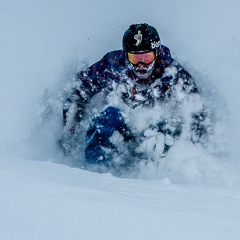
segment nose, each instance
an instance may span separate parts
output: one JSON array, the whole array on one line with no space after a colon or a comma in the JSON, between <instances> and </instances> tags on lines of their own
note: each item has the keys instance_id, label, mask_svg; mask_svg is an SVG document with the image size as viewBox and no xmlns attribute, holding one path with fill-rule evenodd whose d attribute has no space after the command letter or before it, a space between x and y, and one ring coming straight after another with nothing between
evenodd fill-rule
<instances>
[{"instance_id":1,"label":"nose","mask_svg":"<svg viewBox=\"0 0 240 240\"><path fill-rule=\"evenodd\" d=\"M139 64L138 62L137 67L145 67L146 65L143 61L139 61Z\"/></svg>"}]
</instances>

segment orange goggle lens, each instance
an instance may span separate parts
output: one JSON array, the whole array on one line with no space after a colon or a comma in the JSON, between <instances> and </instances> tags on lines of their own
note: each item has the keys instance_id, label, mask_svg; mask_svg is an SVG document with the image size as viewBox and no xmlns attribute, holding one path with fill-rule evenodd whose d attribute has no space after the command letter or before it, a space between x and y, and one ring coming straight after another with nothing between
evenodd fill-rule
<instances>
[{"instance_id":1,"label":"orange goggle lens","mask_svg":"<svg viewBox=\"0 0 240 240\"><path fill-rule=\"evenodd\" d=\"M146 64L150 64L155 58L155 54L152 50L152 52L142 53L138 54L132 53L128 53L128 59L132 64L137 65L140 61L145 63Z\"/></svg>"}]
</instances>

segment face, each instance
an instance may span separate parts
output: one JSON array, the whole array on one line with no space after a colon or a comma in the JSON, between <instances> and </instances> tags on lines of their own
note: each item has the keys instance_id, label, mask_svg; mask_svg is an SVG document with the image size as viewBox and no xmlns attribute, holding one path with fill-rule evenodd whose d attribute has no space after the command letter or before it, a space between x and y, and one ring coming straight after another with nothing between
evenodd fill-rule
<instances>
[{"instance_id":1,"label":"face","mask_svg":"<svg viewBox=\"0 0 240 240\"><path fill-rule=\"evenodd\" d=\"M155 61L156 57L154 52L152 50L151 52L141 53L128 53L128 59L131 64L133 68L134 73L140 78L148 78L152 73L155 63Z\"/></svg>"}]
</instances>

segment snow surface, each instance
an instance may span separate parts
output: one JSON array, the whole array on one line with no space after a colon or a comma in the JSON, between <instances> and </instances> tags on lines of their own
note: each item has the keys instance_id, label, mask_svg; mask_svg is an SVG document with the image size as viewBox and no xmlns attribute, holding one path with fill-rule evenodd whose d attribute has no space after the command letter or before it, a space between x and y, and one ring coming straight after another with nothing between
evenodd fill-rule
<instances>
[{"instance_id":1,"label":"snow surface","mask_svg":"<svg viewBox=\"0 0 240 240\"><path fill-rule=\"evenodd\" d=\"M239 119L240 115L239 101L240 51L239 13L240 3L236 0L195 0L172 1L152 0L149 4L144 1L128 1L44 0L34 1L0 0L0 27L1 31L0 48L0 81L1 91L0 98L1 108L0 143L0 239L8 240L19 239L184 239L240 239L240 179L239 175L240 135ZM99 60L106 52L121 48L122 35L129 25L138 22L146 22L158 28L163 43L171 49L173 55L194 77L201 88L208 107L212 111L216 135L213 144L207 151L180 141L174 147L167 157L157 166L153 165L142 171L138 179L115 177L109 174L98 174L56 163L63 161L55 143L60 133L62 104L69 81L76 71Z\"/></svg>"},{"instance_id":2,"label":"snow surface","mask_svg":"<svg viewBox=\"0 0 240 240\"><path fill-rule=\"evenodd\" d=\"M1 195L0 200L1 212L0 239L7 239L117 239L195 239L199 240L206 239L239 239L239 219L240 207L239 200L240 196L239 192L227 189L189 185L173 185L167 179L151 181L136 179L117 179L108 174L97 174L57 164L45 162L36 162L29 160L1 156L1 165L5 167L0 169L0 183Z\"/></svg>"}]
</instances>

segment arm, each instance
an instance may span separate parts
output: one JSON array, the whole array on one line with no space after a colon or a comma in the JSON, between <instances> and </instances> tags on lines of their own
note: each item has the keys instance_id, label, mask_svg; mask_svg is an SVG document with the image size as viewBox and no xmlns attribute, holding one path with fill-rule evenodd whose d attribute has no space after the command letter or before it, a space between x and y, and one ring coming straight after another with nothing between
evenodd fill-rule
<instances>
[{"instance_id":1,"label":"arm","mask_svg":"<svg viewBox=\"0 0 240 240\"><path fill-rule=\"evenodd\" d=\"M72 90L67 98L63 108L63 118L64 128L72 133L76 132L75 131L76 125L80 123L84 115L86 105L92 98L96 94L107 87L111 84L111 79L108 75L108 69L110 65L108 59L108 53L98 62L94 64L85 71L82 71L77 74L72 84Z\"/></svg>"},{"instance_id":2,"label":"arm","mask_svg":"<svg viewBox=\"0 0 240 240\"><path fill-rule=\"evenodd\" d=\"M208 112L204 105L203 100L197 87L195 82L192 77L181 65L174 61L170 68L173 74L167 75L162 79L162 90L165 94L166 99L173 99L173 101L170 101L173 107L173 117L166 122L163 122L159 127L162 132L169 135L174 139L178 138L184 131L188 136L189 140L194 143L200 143L204 145L205 142L207 142L208 137L211 133L211 124Z\"/></svg>"},{"instance_id":3,"label":"arm","mask_svg":"<svg viewBox=\"0 0 240 240\"><path fill-rule=\"evenodd\" d=\"M71 91L66 100L63 106L63 130L61 138L58 141L59 146L63 153L67 156L71 151L71 150L75 148L78 143L79 142L74 139L78 136L76 131L77 127L80 123L84 116L86 106L93 96L99 92L107 86L107 82L105 76L105 67L107 67L107 60L108 59L104 58L90 67L86 71L82 71L76 74L76 76L71 84Z\"/></svg>"},{"instance_id":4,"label":"arm","mask_svg":"<svg viewBox=\"0 0 240 240\"><path fill-rule=\"evenodd\" d=\"M188 95L189 95L188 99L186 103L186 109L187 107L189 113L187 116L188 120L185 121L189 123L190 141L195 144L199 143L204 146L206 146L208 139L209 135L212 134L211 122L210 119L209 114L207 110L204 105L204 102L196 85L190 74L184 69L182 68L179 72L179 77L182 79L183 83L183 91Z\"/></svg>"},{"instance_id":5,"label":"arm","mask_svg":"<svg viewBox=\"0 0 240 240\"><path fill-rule=\"evenodd\" d=\"M105 89L111 90L113 81L118 82L120 81L121 72L125 69L126 65L125 60L126 60L124 52L122 50L118 50L107 53L101 60L89 67L86 71L82 71L77 74L74 82L73 83L72 91L68 97L64 105L63 114L63 120L65 128L74 133L75 126L80 123L84 116L86 104L91 100L94 95Z\"/></svg>"}]
</instances>

